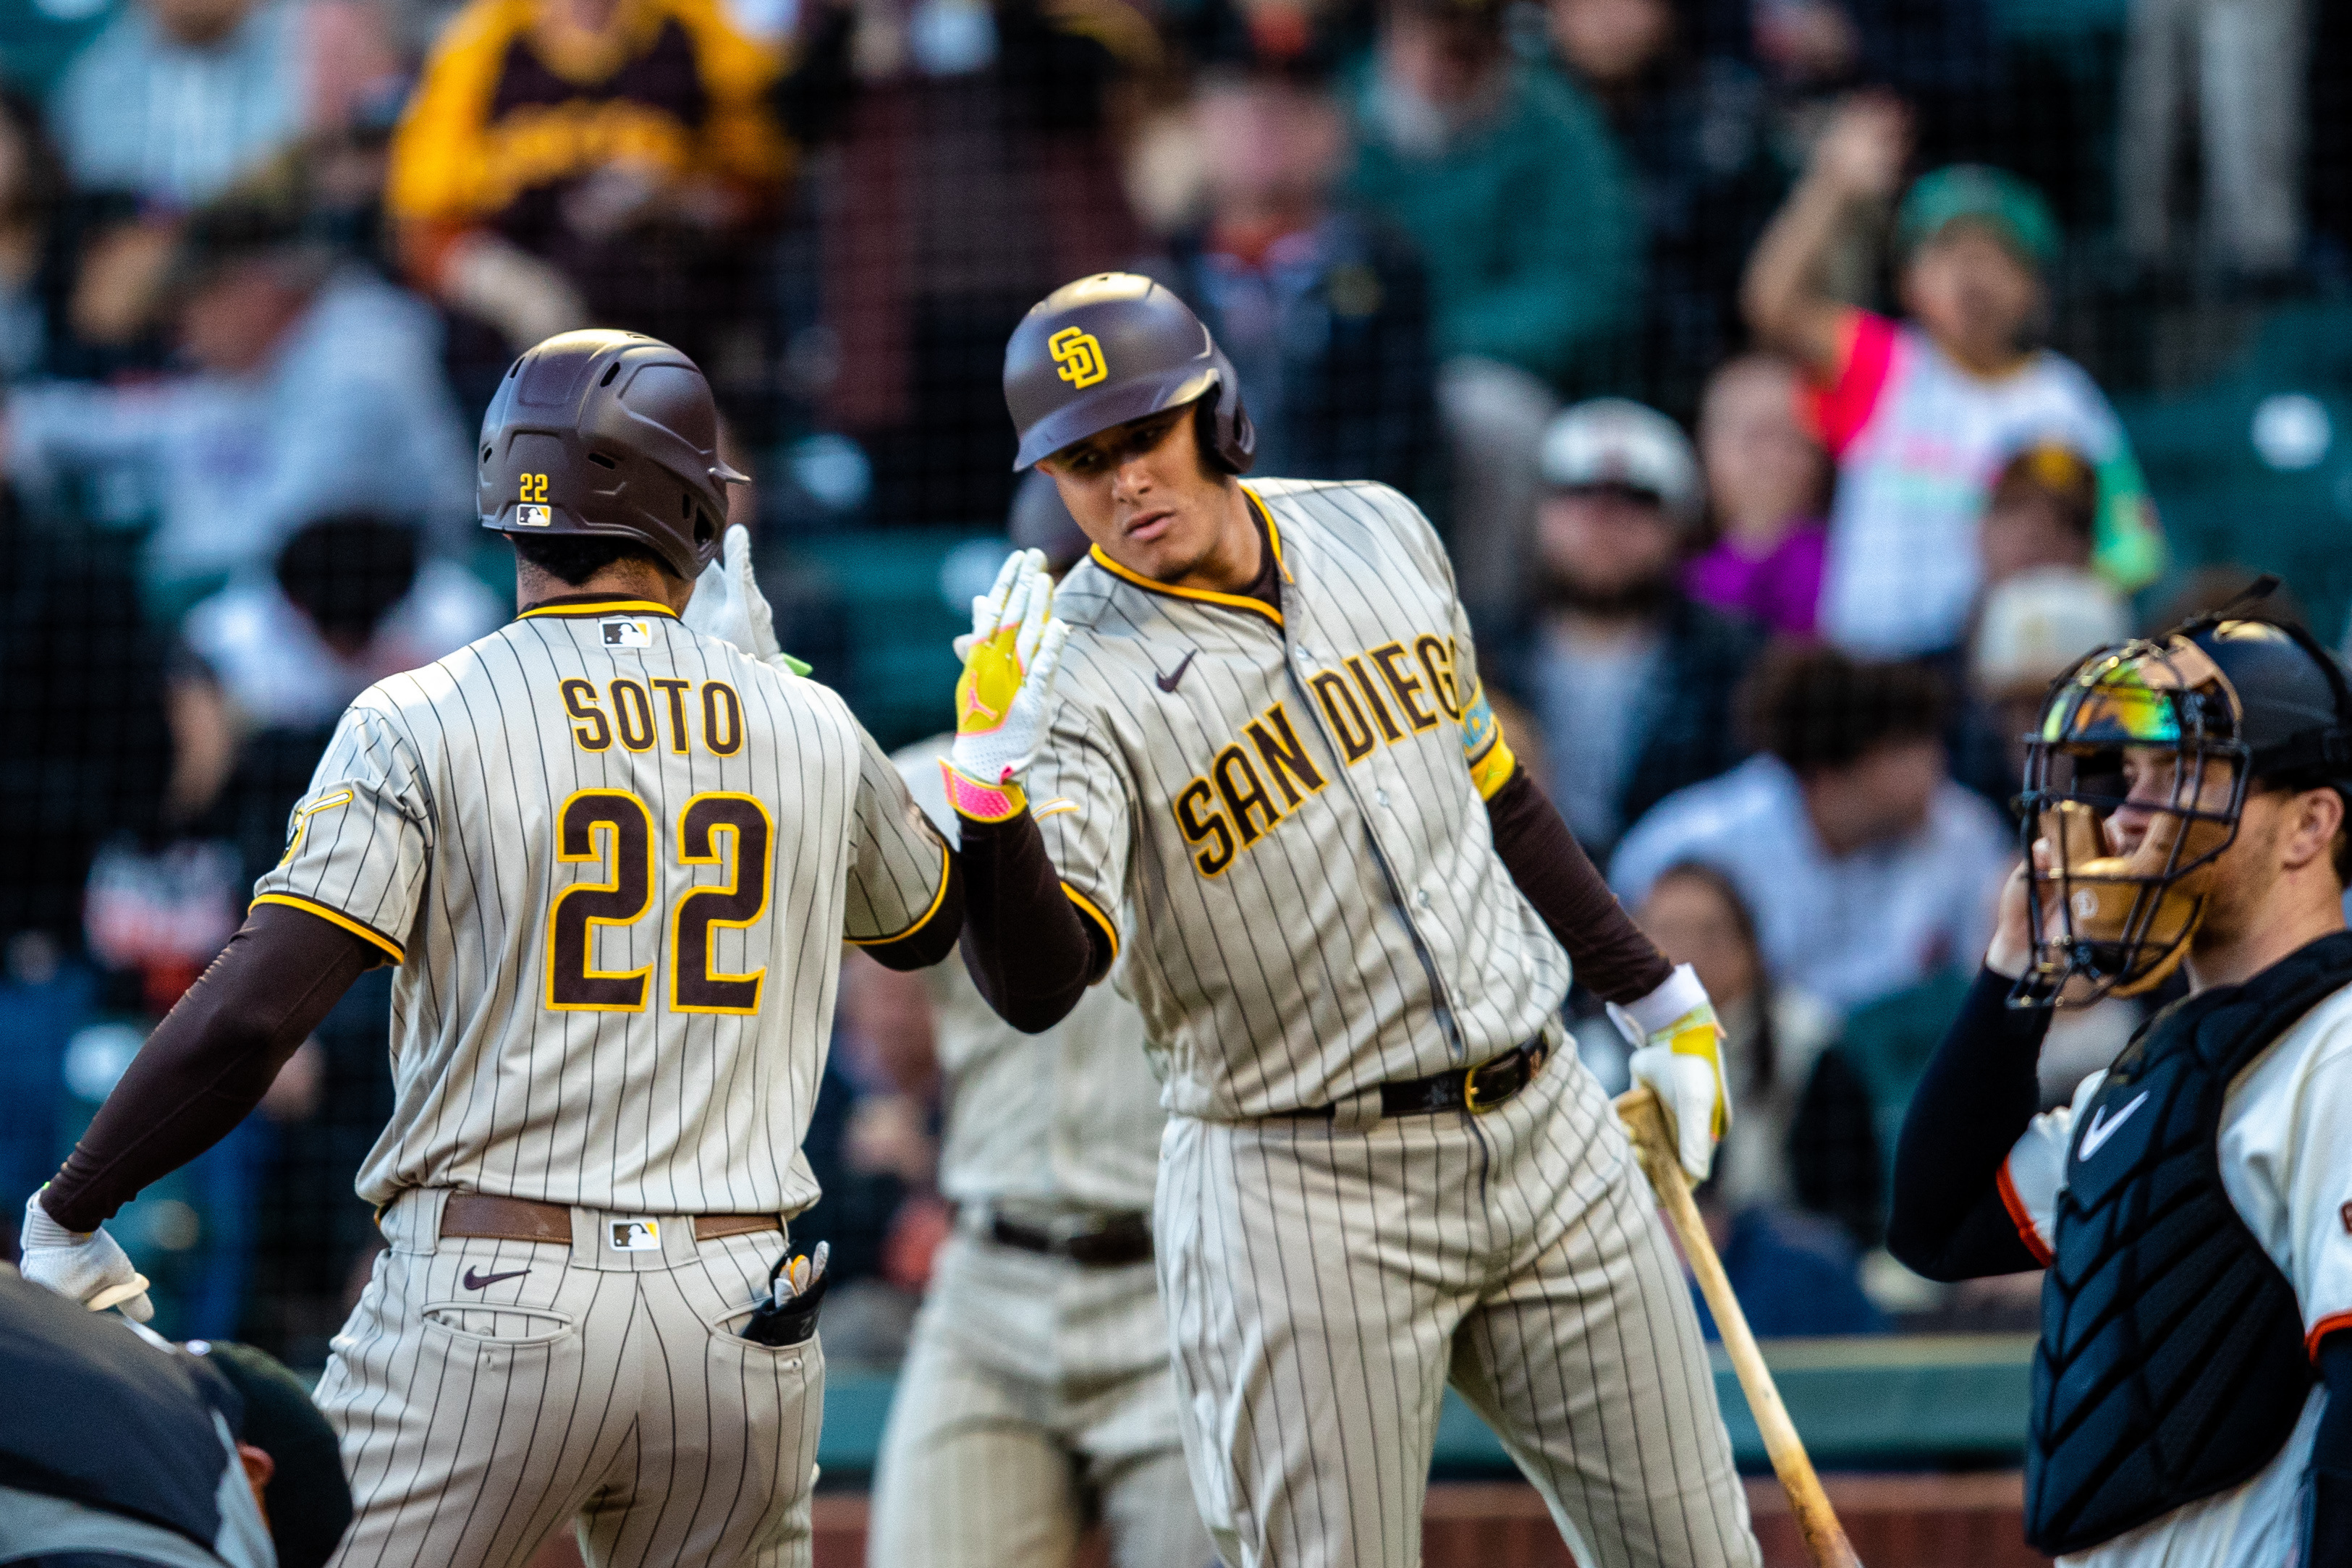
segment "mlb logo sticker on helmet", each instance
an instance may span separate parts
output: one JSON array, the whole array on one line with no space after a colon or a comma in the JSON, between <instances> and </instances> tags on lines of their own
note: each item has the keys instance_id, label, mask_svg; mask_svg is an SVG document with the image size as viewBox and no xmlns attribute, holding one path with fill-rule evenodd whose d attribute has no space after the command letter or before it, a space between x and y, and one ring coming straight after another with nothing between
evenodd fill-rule
<instances>
[{"instance_id":1,"label":"mlb logo sticker on helmet","mask_svg":"<svg viewBox=\"0 0 2352 1568\"><path fill-rule=\"evenodd\" d=\"M551 523L551 512L550 507L542 505L523 504L517 507L517 526L523 528L549 528Z\"/></svg>"}]
</instances>

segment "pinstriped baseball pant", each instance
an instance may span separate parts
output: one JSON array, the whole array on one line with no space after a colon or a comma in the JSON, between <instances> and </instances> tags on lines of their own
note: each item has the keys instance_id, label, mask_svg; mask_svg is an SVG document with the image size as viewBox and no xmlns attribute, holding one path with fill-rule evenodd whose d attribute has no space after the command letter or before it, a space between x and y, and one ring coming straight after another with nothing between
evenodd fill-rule
<instances>
[{"instance_id":1,"label":"pinstriped baseball pant","mask_svg":"<svg viewBox=\"0 0 2352 1568\"><path fill-rule=\"evenodd\" d=\"M784 1237L772 1229L698 1244L689 1223L663 1222L657 1249L624 1251L612 1245L614 1216L574 1208L572 1245L438 1237L441 1194L410 1192L384 1215L385 1251L335 1347L316 1399L339 1434L356 1511L333 1568L522 1568L547 1535L572 1522L590 1567L806 1568L811 1553L810 1502L823 1399L823 1355L816 1341L778 1350L738 1336Z\"/></svg>"},{"instance_id":2,"label":"pinstriped baseball pant","mask_svg":"<svg viewBox=\"0 0 2352 1568\"><path fill-rule=\"evenodd\" d=\"M1157 1289L1149 1264L1095 1269L1013 1250L959 1232L943 1249L898 1386L877 1467L867 1558L870 1568L1051 1568L1069 1563L1088 1514L1099 1512L1117 1568L1211 1568L1214 1555L1199 1519L1181 1449Z\"/></svg>"},{"instance_id":3,"label":"pinstriped baseball pant","mask_svg":"<svg viewBox=\"0 0 2352 1568\"><path fill-rule=\"evenodd\" d=\"M1626 1142L1598 1084L1572 1054L1556 1053L1535 1085L1491 1113L1399 1117L1362 1126L1305 1120L1223 1124L1172 1117L1164 1135L1154 1214L1186 1453L1204 1519L1229 1568L1413 1568L1421 1557L1421 1512L1444 1387L1449 1381L1496 1431L1586 1568L1752 1568L1760 1562L1686 1286Z\"/></svg>"}]
</instances>

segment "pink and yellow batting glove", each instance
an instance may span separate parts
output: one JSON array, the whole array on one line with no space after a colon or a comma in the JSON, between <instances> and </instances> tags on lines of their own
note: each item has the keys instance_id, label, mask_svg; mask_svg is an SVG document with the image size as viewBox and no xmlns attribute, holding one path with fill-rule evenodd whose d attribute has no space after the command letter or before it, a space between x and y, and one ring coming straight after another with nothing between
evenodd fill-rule
<instances>
[{"instance_id":1,"label":"pink and yellow batting glove","mask_svg":"<svg viewBox=\"0 0 2352 1568\"><path fill-rule=\"evenodd\" d=\"M1708 1176L1717 1145L1730 1125L1731 1114L1721 1060L1722 1031L1710 998L1691 966L1684 964L1653 992L1624 1008L1611 1004L1610 1014L1635 1048L1629 1063L1634 1080L1653 1089L1675 1134L1678 1161L1694 1186Z\"/></svg>"},{"instance_id":2,"label":"pink and yellow batting glove","mask_svg":"<svg viewBox=\"0 0 2352 1568\"><path fill-rule=\"evenodd\" d=\"M1025 795L1016 780L1042 743L1051 706L1051 686L1069 627L1050 616L1053 588L1041 550L1017 551L1006 560L989 593L974 600L972 631L955 643L965 666L955 693L957 734L949 757L941 762L950 800L961 815L981 821L1003 821L1026 809Z\"/></svg>"}]
</instances>

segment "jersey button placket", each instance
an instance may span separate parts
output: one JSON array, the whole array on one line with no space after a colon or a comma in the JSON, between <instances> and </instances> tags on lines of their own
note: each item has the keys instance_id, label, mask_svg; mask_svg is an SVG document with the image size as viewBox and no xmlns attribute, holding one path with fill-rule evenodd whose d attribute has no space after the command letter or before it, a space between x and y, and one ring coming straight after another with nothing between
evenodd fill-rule
<instances>
[{"instance_id":1,"label":"jersey button placket","mask_svg":"<svg viewBox=\"0 0 2352 1568\"><path fill-rule=\"evenodd\" d=\"M1432 902L1426 891L1415 889L1412 897L1399 873L1400 862L1381 830L1382 825L1368 806L1356 767L1345 762L1346 751L1309 688L1310 677L1321 667L1307 643L1292 640L1308 619L1294 588L1286 594L1283 635L1296 655L1293 687L1326 743L1361 821L1376 861L1394 901L1392 905L1411 941L1431 987L1434 1018L1452 1060L1463 1061L1467 1051L1457 1028L1447 979L1412 915L1415 907L1427 912ZM1385 786L1373 786L1372 800L1384 810L1391 804ZM1377 769L1387 761L1385 747L1365 760L1365 765Z\"/></svg>"}]
</instances>

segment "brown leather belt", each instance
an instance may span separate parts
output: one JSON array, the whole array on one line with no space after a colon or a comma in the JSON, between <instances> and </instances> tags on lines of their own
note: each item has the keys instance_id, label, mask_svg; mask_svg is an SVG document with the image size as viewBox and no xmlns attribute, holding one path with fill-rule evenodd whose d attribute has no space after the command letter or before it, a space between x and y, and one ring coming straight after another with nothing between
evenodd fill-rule
<instances>
[{"instance_id":1,"label":"brown leather belt","mask_svg":"<svg viewBox=\"0 0 2352 1568\"><path fill-rule=\"evenodd\" d=\"M439 1234L443 1237L499 1239L569 1245L572 1238L571 1207L514 1197L453 1191L446 1200ZM699 1242L767 1230L783 1230L783 1222L780 1215L731 1213L692 1216L695 1239Z\"/></svg>"}]
</instances>

